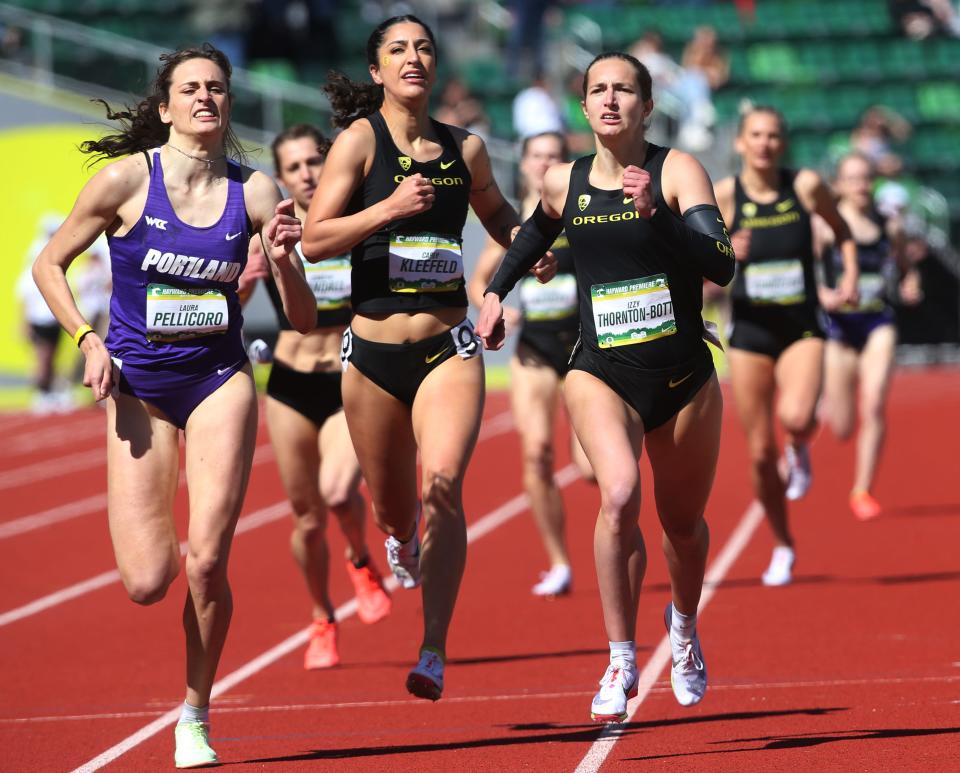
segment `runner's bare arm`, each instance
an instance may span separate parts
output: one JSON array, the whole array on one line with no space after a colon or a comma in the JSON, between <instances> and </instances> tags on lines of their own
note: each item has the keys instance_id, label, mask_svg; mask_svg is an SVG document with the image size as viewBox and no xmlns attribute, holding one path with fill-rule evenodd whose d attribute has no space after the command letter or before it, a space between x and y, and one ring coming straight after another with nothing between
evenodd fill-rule
<instances>
[{"instance_id":1,"label":"runner's bare arm","mask_svg":"<svg viewBox=\"0 0 960 773\"><path fill-rule=\"evenodd\" d=\"M41 252L33 267L33 278L58 321L71 337L88 325L77 306L66 278L66 271L76 257L88 249L102 232L126 225L118 212L141 189L148 175L145 160L139 154L111 164L92 177L81 191L68 217ZM78 344L86 359L83 384L91 387L94 399L98 401L108 397L113 386L113 367L109 353L96 332L87 332Z\"/></svg>"},{"instance_id":2,"label":"runner's bare arm","mask_svg":"<svg viewBox=\"0 0 960 773\"><path fill-rule=\"evenodd\" d=\"M819 174L809 169L800 169L795 179L795 189L799 198L809 211L816 213L824 220L834 233L835 243L840 250L844 273L837 283L837 289L843 302L853 304L858 300L858 288L859 268L856 245L848 226L838 211L832 193Z\"/></svg>"},{"instance_id":3,"label":"runner's bare arm","mask_svg":"<svg viewBox=\"0 0 960 773\"><path fill-rule=\"evenodd\" d=\"M375 137L368 121L358 120L340 134L335 141L326 159L322 173L310 205L305 223L302 247L306 259L312 262L342 256L379 229L394 221L420 213L430 208L435 200L435 191L429 180L418 174L405 177L390 196L356 213L345 215L348 203L369 169L376 149Z\"/></svg>"},{"instance_id":4,"label":"runner's bare arm","mask_svg":"<svg viewBox=\"0 0 960 773\"><path fill-rule=\"evenodd\" d=\"M267 259L283 304L284 311L292 326L302 333L309 333L316 326L316 301L306 280L303 267L295 248L302 236L302 226L294 214L293 199L282 200L279 189L273 180L261 172L254 172L245 184L248 213Z\"/></svg>"}]
</instances>

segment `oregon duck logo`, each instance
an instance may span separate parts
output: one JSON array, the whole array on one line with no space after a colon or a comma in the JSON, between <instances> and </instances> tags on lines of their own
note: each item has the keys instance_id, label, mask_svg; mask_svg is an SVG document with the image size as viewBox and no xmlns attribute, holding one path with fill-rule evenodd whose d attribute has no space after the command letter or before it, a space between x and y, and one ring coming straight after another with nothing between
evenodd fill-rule
<instances>
[{"instance_id":1,"label":"oregon duck logo","mask_svg":"<svg viewBox=\"0 0 960 773\"><path fill-rule=\"evenodd\" d=\"M401 167L404 171L408 171L411 167L412 161L411 157L407 156L399 156L398 161Z\"/></svg>"},{"instance_id":2,"label":"oregon duck logo","mask_svg":"<svg viewBox=\"0 0 960 773\"><path fill-rule=\"evenodd\" d=\"M578 206L580 211L584 211L588 206L592 197L588 194L581 194L578 199Z\"/></svg>"},{"instance_id":3,"label":"oregon duck logo","mask_svg":"<svg viewBox=\"0 0 960 773\"><path fill-rule=\"evenodd\" d=\"M780 213L784 213L788 211L793 208L795 203L794 199L790 198L778 203L775 207L776 211Z\"/></svg>"},{"instance_id":4,"label":"oregon duck logo","mask_svg":"<svg viewBox=\"0 0 960 773\"><path fill-rule=\"evenodd\" d=\"M756 215L757 211L757 205L752 202L747 202L742 205L741 210L742 214L746 217L752 217Z\"/></svg>"}]
</instances>

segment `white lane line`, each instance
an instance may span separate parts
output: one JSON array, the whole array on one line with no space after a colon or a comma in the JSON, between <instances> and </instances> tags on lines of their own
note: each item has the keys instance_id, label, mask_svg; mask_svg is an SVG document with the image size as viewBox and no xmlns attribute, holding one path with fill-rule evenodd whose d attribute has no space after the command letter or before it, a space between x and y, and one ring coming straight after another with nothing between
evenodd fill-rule
<instances>
[{"instance_id":1,"label":"white lane line","mask_svg":"<svg viewBox=\"0 0 960 773\"><path fill-rule=\"evenodd\" d=\"M105 510L107 506L107 495L103 493L53 508L32 515L24 516L0 524L0 539L8 538L74 518ZM258 465L274 459L272 447L269 443L263 443L255 449L253 464ZM178 488L183 488L186 484L185 469L180 469L178 476ZM105 454L103 461L105 465Z\"/></svg>"},{"instance_id":2,"label":"white lane line","mask_svg":"<svg viewBox=\"0 0 960 773\"><path fill-rule=\"evenodd\" d=\"M710 692L737 690L762 692L774 689L811 689L883 686L926 683L949 684L960 681L960 676L926 676L922 677L889 677L781 682L762 682L710 685ZM268 713L397 707L401 706L413 708L430 706L421 699L403 699L270 705L217 705L216 715L234 713ZM477 703L540 700L555 700L593 696L595 689L558 692L530 692L484 695L467 695L443 698L444 704L459 703ZM157 716L157 709L140 711L112 712L90 714L48 715L28 717L0 717L0 724L14 725L23 724L144 718ZM673 693L669 683L661 680L650 690L650 694Z\"/></svg>"},{"instance_id":3,"label":"white lane line","mask_svg":"<svg viewBox=\"0 0 960 773\"><path fill-rule=\"evenodd\" d=\"M54 592L27 604L0 614L0 627L4 626L54 607L116 582L120 581L120 573L114 569ZM289 502L284 500L251 513L239 519L236 530L238 535L282 518L290 512ZM186 541L180 543L181 556L186 553Z\"/></svg>"},{"instance_id":4,"label":"white lane line","mask_svg":"<svg viewBox=\"0 0 960 773\"><path fill-rule=\"evenodd\" d=\"M86 499L52 508L36 514L25 516L0 524L0 539L4 539L73 518L101 511L106 508L106 494L100 494ZM514 428L512 412L508 410L494 416L482 424L478 443L509 432ZM273 459L272 447L267 442L258 446L254 459L254 466ZM185 474L181 469L179 483L180 488L185 485ZM106 459L105 451L98 461L105 465Z\"/></svg>"},{"instance_id":5,"label":"white lane line","mask_svg":"<svg viewBox=\"0 0 960 773\"><path fill-rule=\"evenodd\" d=\"M717 591L717 587L749 542L758 525L764 520L764 510L755 500L746 510L724 546L706 572L703 590L698 608L699 616ZM664 635L657 647L646 663L638 678L638 694L628 703L625 723L629 723L658 680L659 676L672 659L668 635ZM597 773L623 733L621 724L608 724L603 729L577 767L574 773Z\"/></svg>"},{"instance_id":6,"label":"white lane line","mask_svg":"<svg viewBox=\"0 0 960 773\"><path fill-rule=\"evenodd\" d=\"M95 451L85 451L50 459L16 468L0 473L0 490L22 487L35 482L58 477L75 472L105 465L106 461L106 450L101 448L99 453Z\"/></svg>"},{"instance_id":7,"label":"white lane line","mask_svg":"<svg viewBox=\"0 0 960 773\"><path fill-rule=\"evenodd\" d=\"M119 573L114 569L49 594L25 605L0 614L0 627L33 615L113 583L119 580ZM493 417L481 426L481 440L485 440L507 431L512 425L511 413L507 411ZM254 456L255 465L274 459L273 448L268 442L257 447ZM236 534L241 534L255 527L249 525L257 514L256 513L241 519L238 523ZM557 472L557 478L561 485L568 485L569 467ZM0 526L0 538L11 535L3 534L4 528L16 528L16 521ZM58 513L52 517L62 520L84 513L69 511L74 514L58 517ZM181 470L179 484L184 486L185 476ZM482 430L486 427L491 427L484 437ZM181 543L181 554L185 552L185 543ZM47 523L40 523L30 528L38 528ZM258 512L271 511L270 507ZM277 519L270 515L270 521ZM282 502L271 507L279 507ZM20 533L29 529L22 528ZM45 514L49 517L50 510Z\"/></svg>"},{"instance_id":8,"label":"white lane line","mask_svg":"<svg viewBox=\"0 0 960 773\"><path fill-rule=\"evenodd\" d=\"M75 446L79 440L97 437L103 438L105 431L105 422L103 417L94 417L72 424L58 425L41 429L32 429L18 436L11 437L7 436L0 452L1 456L12 456L35 452L47 447L54 447L69 444Z\"/></svg>"},{"instance_id":9,"label":"white lane line","mask_svg":"<svg viewBox=\"0 0 960 773\"><path fill-rule=\"evenodd\" d=\"M86 451L27 465L0 473L0 490L23 487L27 484L58 477L78 471L106 465L106 448L93 451ZM254 456L254 464L273 458L272 448L269 443L264 443L257 447Z\"/></svg>"},{"instance_id":10,"label":"white lane line","mask_svg":"<svg viewBox=\"0 0 960 773\"><path fill-rule=\"evenodd\" d=\"M305 644L308 640L310 628L306 628L289 637L218 681L214 685L211 695L212 700L268 667L281 658ZM181 712L178 705L95 758L75 769L72 773L91 773L107 765L177 721ZM467 529L467 539L469 543L481 538L528 508L529 500L525 493L516 496L496 509L478 519ZM575 465L571 464L556 473L558 486L565 487L578 477ZM356 610L355 598L338 607L335 614L338 619L344 619L354 614ZM396 589L397 583L391 576L385 583L390 590Z\"/></svg>"},{"instance_id":11,"label":"white lane line","mask_svg":"<svg viewBox=\"0 0 960 773\"><path fill-rule=\"evenodd\" d=\"M4 539L77 517L105 510L107 506L107 496L104 492L84 499L55 507L30 515L20 517L4 523L0 524L0 539Z\"/></svg>"}]
</instances>

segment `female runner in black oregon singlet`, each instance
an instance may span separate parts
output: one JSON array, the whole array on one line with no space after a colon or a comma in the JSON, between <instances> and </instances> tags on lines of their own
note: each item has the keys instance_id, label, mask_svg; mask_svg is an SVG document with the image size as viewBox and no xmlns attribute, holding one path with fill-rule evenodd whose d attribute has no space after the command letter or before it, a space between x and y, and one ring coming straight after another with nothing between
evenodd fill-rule
<instances>
[{"instance_id":1,"label":"female runner in black oregon singlet","mask_svg":"<svg viewBox=\"0 0 960 773\"><path fill-rule=\"evenodd\" d=\"M696 630L696 612L701 593L708 545L708 529L703 517L718 459L722 400L701 316L703 278L725 285L733 276L733 256L706 171L692 156L646 142L644 121L652 112L651 79L645 67L629 54L602 54L589 65L584 78L583 108L595 136L596 154L547 170L541 203L520 230L486 293L477 331L488 348L500 348L503 336L501 300L563 228L573 251L578 288L581 335L565 385L566 404L577 435L596 475L602 500L593 543L605 625L610 643L610 661L590 710L597 721L622 721L627 718L626 700L638 681L634 636L640 589L646 563L645 547L638 523L640 505L639 457L645 444L653 472L655 497L672 588L672 599L664 617L671 636L673 693L683 706L698 703L706 692L706 671Z\"/></svg>"},{"instance_id":2,"label":"female runner in black oregon singlet","mask_svg":"<svg viewBox=\"0 0 960 773\"><path fill-rule=\"evenodd\" d=\"M824 335L814 276L811 213L819 214L832 230L843 256L844 274L837 287L843 302L857 299L857 261L855 245L826 185L812 169L788 170L779 165L787 142L785 123L778 110L758 106L742 116L735 146L744 164L739 175L718 182L715 195L727 223L738 262L732 293L732 325L729 360L734 403L746 432L754 487L777 542L763 579L764 585L783 585L791 582L794 558L793 539L788 526L786 500L804 496L811 480L807 443L815 427L815 411L822 384ZM780 391L775 413L787 435L786 455L788 478L786 485L780 476L774 426L774 391Z\"/></svg>"},{"instance_id":3,"label":"female runner in black oregon singlet","mask_svg":"<svg viewBox=\"0 0 960 773\"><path fill-rule=\"evenodd\" d=\"M350 321L350 264L347 258L303 266L316 302L316 326L305 336L293 330L282 308L276 282L258 266L258 252L253 244L243 276L247 291L252 291L258 275L263 275L265 286L277 316L279 330L266 389L265 409L267 424L281 479L295 517L290 546L311 597L313 621L303 663L308 670L332 667L339 663L338 624L330 591L330 554L326 533L327 513L333 514L346 542L345 566L357 598L357 617L364 623L375 623L390 613L391 602L365 540L366 505L359 491L360 471L342 409L340 347L343 332ZM284 186L294 200L296 217L304 220L331 144L314 126L298 123L281 132L271 145L277 182Z\"/></svg>"},{"instance_id":4,"label":"female runner in black oregon singlet","mask_svg":"<svg viewBox=\"0 0 960 773\"><path fill-rule=\"evenodd\" d=\"M355 316L343 339L343 409L371 497L376 522L387 534L388 563L401 585L411 588L423 583L424 631L419 661L408 676L407 689L418 697L437 700L442 694L446 639L465 563L466 531L462 500L463 476L478 435L484 396L484 372L479 343L468 319L461 246L462 230L470 205L489 232L505 247L519 218L496 186L484 142L469 132L434 121L428 115L429 97L436 75L436 48L431 30L413 15L388 19L373 30L366 48L372 84L360 85L336 75L327 85L337 122L346 127L333 144L304 226L303 251L309 261L335 257L352 249L352 305ZM418 528L420 497L425 526L421 556ZM423 469L417 482L417 451Z\"/></svg>"},{"instance_id":5,"label":"female runner in black oregon singlet","mask_svg":"<svg viewBox=\"0 0 960 773\"><path fill-rule=\"evenodd\" d=\"M572 255L566 235L562 233L551 246L558 268L557 276L545 285L528 275L520 284L520 309L504 309L516 315L510 324L519 327L516 351L510 362L510 391L514 420L522 442L525 489L531 500L531 509L551 565L531 591L536 595L550 597L568 593L572 585L572 571L565 535L565 515L562 495L554 475L555 442L554 427L557 408L573 348L579 334L577 291ZM519 165L521 179L521 214L530 216L541 196L544 175L550 166L567 160L566 141L561 133L549 132L524 138ZM505 250L494 240L489 238L468 284L470 299L477 307L481 306L484 292L499 266ZM582 476L591 481L594 474L571 427L570 448L572 458Z\"/></svg>"}]
</instances>

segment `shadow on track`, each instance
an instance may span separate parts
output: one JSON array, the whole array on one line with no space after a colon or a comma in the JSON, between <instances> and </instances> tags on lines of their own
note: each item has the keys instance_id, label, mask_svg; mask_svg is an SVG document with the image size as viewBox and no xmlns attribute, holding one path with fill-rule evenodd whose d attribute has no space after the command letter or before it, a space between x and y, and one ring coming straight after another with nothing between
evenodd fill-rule
<instances>
[{"instance_id":1,"label":"shadow on track","mask_svg":"<svg viewBox=\"0 0 960 773\"><path fill-rule=\"evenodd\" d=\"M316 750L281 756L248 759L242 762L263 764L298 762L316 760L350 759L445 751L520 746L544 743L575 743L592 744L605 726L592 723L579 725L563 725L551 723L537 723L500 726L514 732L533 732L529 735L500 737L435 743L408 744ZM658 728L716 722L745 721L797 715L820 716L846 710L845 708L810 708L771 711L737 712L625 723L619 727L619 736L623 737Z\"/></svg>"},{"instance_id":2,"label":"shadow on track","mask_svg":"<svg viewBox=\"0 0 960 773\"><path fill-rule=\"evenodd\" d=\"M948 735L960 733L960 727L947 727L945 728L896 728L869 730L852 730L844 732L779 735L710 742L714 744L763 744L739 749L729 749L627 758L622 761L643 761L724 754L734 754L747 752L766 751L814 747L832 743L842 742L880 740Z\"/></svg>"}]
</instances>

